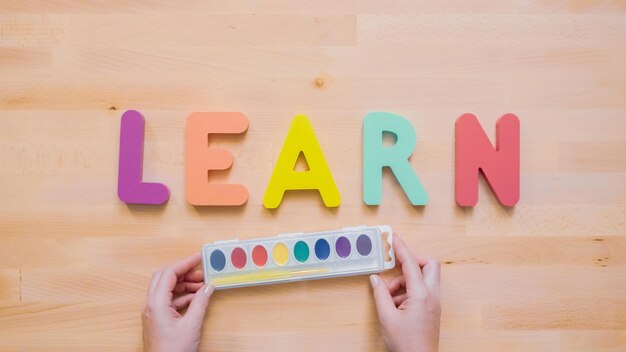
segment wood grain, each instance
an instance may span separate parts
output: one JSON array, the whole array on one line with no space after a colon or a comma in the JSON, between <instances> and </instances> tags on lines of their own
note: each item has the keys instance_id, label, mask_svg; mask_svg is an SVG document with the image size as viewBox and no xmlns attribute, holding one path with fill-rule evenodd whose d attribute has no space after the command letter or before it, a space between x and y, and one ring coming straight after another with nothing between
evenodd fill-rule
<instances>
[{"instance_id":1,"label":"wood grain","mask_svg":"<svg viewBox=\"0 0 626 352\"><path fill-rule=\"evenodd\" d=\"M436 257L443 263L441 351L626 351L626 82L626 4L622 1L463 1L281 0L259 1L115 1L97 2L8 0L0 4L0 351L59 351L78 350L133 351L142 350L140 316L148 280L155 269L198 250L204 242L237 237L244 239L289 232L322 230L360 224L392 224L414 251ZM217 292L205 321L202 351L384 350L366 276ZM464 112L475 113L492 139L497 117L512 111L521 119L521 201L515 208L502 208L481 181L478 207L463 209L454 204L454 120ZM212 138L209 144L230 149L236 157L232 170L214 175L212 180L245 184L250 194L248 205L237 208L196 208L184 200L184 129L186 117L193 111L244 111L251 123L245 136ZM382 205L368 208L362 201L362 119L368 111L391 111L405 116L415 127L418 141L411 162L431 198L426 207L412 207L390 173L385 172ZM325 209L316 193L288 193L279 209L270 212L262 207L263 194L293 115L309 115L344 202L335 210ZM126 206L116 197L119 118L126 109L138 109L146 116L144 179L168 184L172 196L165 206Z\"/></svg>"}]
</instances>

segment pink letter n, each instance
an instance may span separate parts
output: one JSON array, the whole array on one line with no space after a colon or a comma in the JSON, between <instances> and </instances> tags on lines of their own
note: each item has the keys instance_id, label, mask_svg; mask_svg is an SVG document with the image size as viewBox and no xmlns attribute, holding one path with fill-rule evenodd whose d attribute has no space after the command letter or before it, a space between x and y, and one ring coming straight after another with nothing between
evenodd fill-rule
<instances>
[{"instance_id":1,"label":"pink letter n","mask_svg":"<svg viewBox=\"0 0 626 352\"><path fill-rule=\"evenodd\" d=\"M505 206L513 206L518 202L520 195L520 122L514 114L506 114L499 118L496 124L496 147L494 148L477 119L473 114L466 113L459 117L455 124L455 191L456 203L460 206L476 206L478 199L478 181L479 171L482 173L499 203Z\"/></svg>"}]
</instances>

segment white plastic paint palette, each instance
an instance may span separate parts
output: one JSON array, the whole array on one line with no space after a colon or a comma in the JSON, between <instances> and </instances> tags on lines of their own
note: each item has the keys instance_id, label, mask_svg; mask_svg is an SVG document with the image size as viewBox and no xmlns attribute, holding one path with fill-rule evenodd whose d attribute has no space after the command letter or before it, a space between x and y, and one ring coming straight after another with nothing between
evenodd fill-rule
<instances>
[{"instance_id":1,"label":"white plastic paint palette","mask_svg":"<svg viewBox=\"0 0 626 352\"><path fill-rule=\"evenodd\" d=\"M393 236L391 227L387 225L382 226L345 228L341 230L310 233L289 234L272 237L241 241L237 240L220 241L204 245L203 250L203 266L206 283L211 283L218 289L230 288L325 278L375 273L395 267L395 258L392 247Z\"/></svg>"}]
</instances>

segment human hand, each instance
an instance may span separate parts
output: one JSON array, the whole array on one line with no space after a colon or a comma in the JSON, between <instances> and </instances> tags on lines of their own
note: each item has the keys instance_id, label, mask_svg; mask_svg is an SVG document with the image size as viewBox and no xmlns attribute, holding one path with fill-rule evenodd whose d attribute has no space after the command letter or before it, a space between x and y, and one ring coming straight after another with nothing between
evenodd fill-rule
<instances>
[{"instance_id":1,"label":"human hand","mask_svg":"<svg viewBox=\"0 0 626 352\"><path fill-rule=\"evenodd\" d=\"M201 270L193 270L201 261L201 254L197 253L154 272L149 288L147 300L142 316L144 350L152 352L158 351L177 352L183 352L196 351L199 344L202 325L210 297L214 289L212 285L203 285L203 274ZM178 312L189 306L184 316Z\"/></svg>"},{"instance_id":2,"label":"human hand","mask_svg":"<svg viewBox=\"0 0 626 352\"><path fill-rule=\"evenodd\" d=\"M386 283L377 275L371 275L370 279L380 323L382 327L382 334L388 349L394 352L429 352L438 351L440 323L440 263L435 259L414 256L397 234L394 234L393 246L397 262L402 265L403 275L395 278Z\"/></svg>"}]
</instances>

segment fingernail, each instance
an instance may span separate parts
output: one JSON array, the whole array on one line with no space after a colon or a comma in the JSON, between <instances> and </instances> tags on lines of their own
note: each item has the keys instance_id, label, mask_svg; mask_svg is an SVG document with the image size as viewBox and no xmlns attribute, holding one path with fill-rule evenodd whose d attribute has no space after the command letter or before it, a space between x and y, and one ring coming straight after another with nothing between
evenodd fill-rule
<instances>
[{"instance_id":1,"label":"fingernail","mask_svg":"<svg viewBox=\"0 0 626 352\"><path fill-rule=\"evenodd\" d=\"M375 275L370 275L370 279L372 287L373 286L377 286L379 283L379 278Z\"/></svg>"},{"instance_id":2,"label":"fingernail","mask_svg":"<svg viewBox=\"0 0 626 352\"><path fill-rule=\"evenodd\" d=\"M210 284L205 287L204 292L205 295L210 296L214 291L215 287L211 284Z\"/></svg>"}]
</instances>

